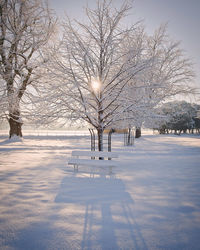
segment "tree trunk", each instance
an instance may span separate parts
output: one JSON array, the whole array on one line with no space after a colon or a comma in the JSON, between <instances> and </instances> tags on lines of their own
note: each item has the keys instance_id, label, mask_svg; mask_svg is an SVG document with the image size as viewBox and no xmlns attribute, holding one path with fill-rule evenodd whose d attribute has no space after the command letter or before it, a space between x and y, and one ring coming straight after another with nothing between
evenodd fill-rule
<instances>
[{"instance_id":1,"label":"tree trunk","mask_svg":"<svg viewBox=\"0 0 200 250\"><path fill-rule=\"evenodd\" d=\"M9 127L10 125L9 138L10 138L16 135L17 136L22 137L22 126L23 124L20 118L20 113L21 112L17 111L14 113L9 115L10 119L9 117Z\"/></svg>"},{"instance_id":2,"label":"tree trunk","mask_svg":"<svg viewBox=\"0 0 200 250\"><path fill-rule=\"evenodd\" d=\"M97 130L98 136L98 151L103 151L103 128L102 130L101 128Z\"/></svg>"},{"instance_id":3,"label":"tree trunk","mask_svg":"<svg viewBox=\"0 0 200 250\"><path fill-rule=\"evenodd\" d=\"M128 136L127 145L131 145L131 128L128 128Z\"/></svg>"},{"instance_id":4,"label":"tree trunk","mask_svg":"<svg viewBox=\"0 0 200 250\"><path fill-rule=\"evenodd\" d=\"M141 136L141 128L140 127L136 127L135 139L136 138L140 138Z\"/></svg>"}]
</instances>

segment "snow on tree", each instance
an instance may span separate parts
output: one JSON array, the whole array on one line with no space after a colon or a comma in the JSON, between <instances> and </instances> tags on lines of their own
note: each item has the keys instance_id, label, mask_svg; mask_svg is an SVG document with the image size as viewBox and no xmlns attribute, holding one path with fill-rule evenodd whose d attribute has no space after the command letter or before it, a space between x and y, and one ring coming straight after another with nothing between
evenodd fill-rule
<instances>
[{"instance_id":1,"label":"snow on tree","mask_svg":"<svg viewBox=\"0 0 200 250\"><path fill-rule=\"evenodd\" d=\"M123 19L127 14L131 6L126 1L119 10L113 9L111 1L98 1L96 10L86 9L86 14L89 20L85 23L81 23L77 21L72 22L68 17L63 26L64 30L64 35L60 44L51 53L51 59L44 75L41 96L42 103L38 103L39 107L38 109L42 114L40 122L61 121L71 120L72 121L83 121L88 123L96 129L98 134L98 146L99 150L103 150L103 131L107 128L119 126L125 128L135 127L140 128L144 121L155 118L155 107L168 98L181 93L191 93L191 88L187 83L192 80L193 74L190 61L184 56L183 52L179 47L179 43L172 42L166 33L166 26L162 26L151 36L146 35L143 27L139 22L129 28L123 28L122 23Z\"/></svg>"},{"instance_id":2,"label":"snow on tree","mask_svg":"<svg viewBox=\"0 0 200 250\"><path fill-rule=\"evenodd\" d=\"M152 54L156 60L153 66L153 70L148 74L148 80L153 83L153 87L149 88L150 91L149 98L152 98L152 95L156 95L158 100L154 99L159 102L160 101L178 94L191 94L194 90L192 87L191 82L194 76L194 72L192 68L192 64L189 58L187 58L184 52L180 47L180 42L174 42L168 35L166 31L166 25L161 25L158 30L155 31L154 35L149 37L148 41L148 45Z\"/></svg>"},{"instance_id":3,"label":"snow on tree","mask_svg":"<svg viewBox=\"0 0 200 250\"><path fill-rule=\"evenodd\" d=\"M186 57L180 48L180 44L171 40L167 34L166 25L161 25L158 30L157 29L151 37L147 35L143 37L143 43L145 43L146 48L144 57L151 59L149 65L139 74L137 74L127 86L124 92L124 96L121 100L127 122L127 127L137 126L135 127L139 129L145 121L151 124L153 119L159 119L159 117L156 113L156 107L166 100L179 94L192 94L194 91L190 84L194 76L194 74L190 60Z\"/></svg>"},{"instance_id":4,"label":"snow on tree","mask_svg":"<svg viewBox=\"0 0 200 250\"><path fill-rule=\"evenodd\" d=\"M161 119L158 124L157 129L158 129L160 133L169 133L169 131L175 131L175 133L179 133L180 134L182 132L186 133L187 129L188 130L193 132L194 129L199 130L199 120L197 116L198 111L200 107L200 105L194 104L189 103L184 101L174 101L172 102L168 102L164 104L159 108L158 112L163 115L164 119Z\"/></svg>"},{"instance_id":5,"label":"snow on tree","mask_svg":"<svg viewBox=\"0 0 200 250\"><path fill-rule=\"evenodd\" d=\"M98 138L98 147L99 151L103 151L103 131L117 120L121 111L121 105L118 101L125 88L139 72L141 72L149 63L149 58L147 59L143 56L144 50L142 42L143 32L141 25L137 23L128 28L123 28L121 24L123 19L127 14L131 6L126 2L117 10L112 7L111 1L98 1L96 9L92 10L87 7L86 14L88 18L88 22L84 24L77 21L73 23L68 18L64 24L64 35L61 43L57 49L55 54L53 51L51 63L49 63L48 74L49 82L44 84L46 93L45 101L42 105L43 113L45 102L46 119L48 116L52 120L60 118L63 119L80 120L85 121L97 130ZM133 45L137 43L137 47Z\"/></svg>"},{"instance_id":6,"label":"snow on tree","mask_svg":"<svg viewBox=\"0 0 200 250\"><path fill-rule=\"evenodd\" d=\"M47 43L52 33L55 22L50 12L47 4L39 0L1 0L0 3L0 84L1 88L0 95L1 118L7 118L10 126L10 137L15 135L22 136L22 132L21 128L23 123L21 116L20 104L25 100L25 94L28 93L28 88L35 85L39 76L36 72L44 62L42 55L41 57L42 50Z\"/></svg>"}]
</instances>

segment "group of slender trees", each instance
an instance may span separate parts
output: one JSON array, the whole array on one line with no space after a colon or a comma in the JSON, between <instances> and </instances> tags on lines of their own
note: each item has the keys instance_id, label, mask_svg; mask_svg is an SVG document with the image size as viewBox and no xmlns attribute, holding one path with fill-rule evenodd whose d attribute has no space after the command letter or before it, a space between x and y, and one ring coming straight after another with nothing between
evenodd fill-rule
<instances>
[{"instance_id":1,"label":"group of slender trees","mask_svg":"<svg viewBox=\"0 0 200 250\"><path fill-rule=\"evenodd\" d=\"M123 21L132 6L126 0L119 9L113 8L113 1L101 0L97 1L96 9L86 8L87 21L83 23L66 17L62 25L59 25L54 14L45 2L38 0L0 0L0 116L8 120L10 127L10 138L14 135L22 136L21 127L23 123L22 118L40 124L55 122L64 123L69 121L74 122L86 122L98 131L98 149L103 151L103 133L106 128L130 128L134 126L139 128L145 120L152 118L155 114L157 105L174 95L191 93L191 88L189 84L194 76L190 60L186 58L178 43L171 40L167 34L166 25L161 25L151 36L146 33L141 22L135 23L129 27L125 26Z\"/></svg>"}]
</instances>

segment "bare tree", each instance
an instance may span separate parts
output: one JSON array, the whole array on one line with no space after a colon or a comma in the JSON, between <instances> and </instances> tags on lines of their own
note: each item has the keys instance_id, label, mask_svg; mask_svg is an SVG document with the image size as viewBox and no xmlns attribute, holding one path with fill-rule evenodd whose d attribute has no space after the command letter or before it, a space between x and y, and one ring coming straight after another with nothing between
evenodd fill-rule
<instances>
[{"instance_id":1,"label":"bare tree","mask_svg":"<svg viewBox=\"0 0 200 250\"><path fill-rule=\"evenodd\" d=\"M96 128L98 135L98 149L103 151L103 132L106 128L114 126L135 126L140 127L144 120L149 117L154 115L153 110L159 103L176 94L191 92L191 88L186 84L192 79L193 74L189 60L185 58L177 43L174 43L167 37L165 25L160 27L153 36L147 36L141 24L137 23L129 28L122 27L122 22L131 7L128 2L124 2L120 9L118 10L112 8L112 1L99 1L95 10L86 9L86 14L89 20L84 24L77 21L73 23L68 17L63 26L64 30L64 35L62 41L51 53L51 60L49 61L42 87L42 104L40 103L38 110L42 111L42 122L46 122L59 120L84 121Z\"/></svg>"},{"instance_id":2,"label":"bare tree","mask_svg":"<svg viewBox=\"0 0 200 250\"><path fill-rule=\"evenodd\" d=\"M24 97L27 90L28 86L34 85L38 78L38 73L36 76L36 70L45 62L41 55L42 49L47 44L49 39L52 34L55 22L50 12L47 4L39 0L0 0L0 78L1 90L0 94L2 111L1 116L7 117L10 127L10 138L14 135L22 136L22 132L21 128L23 123L21 118L20 103Z\"/></svg>"},{"instance_id":3,"label":"bare tree","mask_svg":"<svg viewBox=\"0 0 200 250\"><path fill-rule=\"evenodd\" d=\"M145 120L156 119L156 107L165 101L177 95L190 94L194 93L194 89L191 84L193 80L194 74L191 61L186 57L183 51L180 47L180 43L172 41L167 34L167 29L166 25L161 25L154 33L152 36L147 36L143 37L146 49L145 58L151 58L148 66L143 70L141 74L135 76L131 83L127 86L121 99L122 117L124 116L127 126L135 126L139 129Z\"/></svg>"},{"instance_id":4,"label":"bare tree","mask_svg":"<svg viewBox=\"0 0 200 250\"><path fill-rule=\"evenodd\" d=\"M112 124L117 118L121 103L117 102L124 89L134 77L136 75L145 68L149 61L143 58L142 54L144 53L141 40L143 35L143 30L138 23L128 28L122 28L122 20L127 14L131 6L126 2L117 10L112 7L112 1L98 1L96 10L86 9L86 14L88 18L88 22L84 24L77 21L73 24L68 18L65 22L64 26L64 34L62 42L54 55L53 53L51 64L49 64L48 75L51 80L45 87L47 94L45 98L46 106L46 117L51 117L51 119L56 119L60 118L85 121L97 129L98 136L98 147L99 151L103 151L103 133L104 129ZM137 46L129 46L133 41L137 42ZM44 112L44 102L42 105Z\"/></svg>"},{"instance_id":5,"label":"bare tree","mask_svg":"<svg viewBox=\"0 0 200 250\"><path fill-rule=\"evenodd\" d=\"M180 42L175 42L171 39L169 37L166 31L166 25L161 25L158 30L155 31L154 35L149 37L148 42L148 47L151 54L155 56L155 61L153 65L153 69L144 77L148 78L148 81L152 83L152 87L148 88L148 95L150 99L154 99L157 103L170 97L180 94L190 94L194 92L194 89L191 84L194 77L194 73L191 61L185 54L180 46ZM156 96L158 98L152 98Z\"/></svg>"}]
</instances>

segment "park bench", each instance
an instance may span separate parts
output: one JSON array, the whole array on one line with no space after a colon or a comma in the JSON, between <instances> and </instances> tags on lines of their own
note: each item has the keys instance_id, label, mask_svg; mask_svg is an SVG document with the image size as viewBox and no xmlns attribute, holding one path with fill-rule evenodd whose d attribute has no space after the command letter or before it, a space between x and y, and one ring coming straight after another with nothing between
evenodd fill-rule
<instances>
[{"instance_id":1,"label":"park bench","mask_svg":"<svg viewBox=\"0 0 200 250\"><path fill-rule=\"evenodd\" d=\"M78 171L78 166L81 165L99 167L114 167L118 165L118 163L117 161L113 161L112 158L118 158L118 154L114 152L93 151L92 151L72 151L72 156L69 160L68 158L68 165L73 165L75 170L76 168Z\"/></svg>"}]
</instances>

